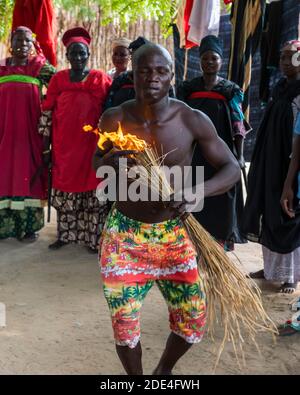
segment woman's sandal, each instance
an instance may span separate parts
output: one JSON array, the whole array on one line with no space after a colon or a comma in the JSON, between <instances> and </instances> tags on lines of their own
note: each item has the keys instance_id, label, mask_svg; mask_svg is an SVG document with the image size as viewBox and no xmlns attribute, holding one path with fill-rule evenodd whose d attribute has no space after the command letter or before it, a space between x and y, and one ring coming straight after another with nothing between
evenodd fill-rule
<instances>
[{"instance_id":1,"label":"woman's sandal","mask_svg":"<svg viewBox=\"0 0 300 395\"><path fill-rule=\"evenodd\" d=\"M280 293L291 294L295 292L297 288L297 282L295 283L289 283L287 282L283 284L282 285L279 290Z\"/></svg>"},{"instance_id":2,"label":"woman's sandal","mask_svg":"<svg viewBox=\"0 0 300 395\"><path fill-rule=\"evenodd\" d=\"M57 250L69 244L67 243L69 242L64 242L60 240L56 240L56 241L48 246L49 249L53 250Z\"/></svg>"}]
</instances>

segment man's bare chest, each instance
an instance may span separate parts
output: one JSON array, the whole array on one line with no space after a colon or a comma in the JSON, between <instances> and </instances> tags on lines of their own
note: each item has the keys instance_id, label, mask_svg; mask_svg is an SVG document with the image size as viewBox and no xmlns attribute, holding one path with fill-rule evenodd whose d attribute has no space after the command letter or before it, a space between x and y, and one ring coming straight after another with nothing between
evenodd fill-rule
<instances>
[{"instance_id":1,"label":"man's bare chest","mask_svg":"<svg viewBox=\"0 0 300 395\"><path fill-rule=\"evenodd\" d=\"M132 132L152 146L159 156L164 159L164 165L168 166L183 165L187 165L190 163L193 146L193 139L188 130L182 126L174 124L167 127L162 125L140 126L136 126L132 128Z\"/></svg>"}]
</instances>

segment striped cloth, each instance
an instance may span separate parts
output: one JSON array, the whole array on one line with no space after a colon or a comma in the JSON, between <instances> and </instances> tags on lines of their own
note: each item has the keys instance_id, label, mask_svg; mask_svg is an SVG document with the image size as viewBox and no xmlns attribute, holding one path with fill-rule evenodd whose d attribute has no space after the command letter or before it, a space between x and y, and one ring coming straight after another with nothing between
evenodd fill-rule
<instances>
[{"instance_id":1,"label":"striped cloth","mask_svg":"<svg viewBox=\"0 0 300 395\"><path fill-rule=\"evenodd\" d=\"M251 78L251 74L252 58L259 44L262 32L265 7L265 0L235 0L232 7L231 18L232 28L230 61L229 62L228 79L238 84L243 90L245 94L243 109L246 119L249 120L249 89Z\"/></svg>"}]
</instances>

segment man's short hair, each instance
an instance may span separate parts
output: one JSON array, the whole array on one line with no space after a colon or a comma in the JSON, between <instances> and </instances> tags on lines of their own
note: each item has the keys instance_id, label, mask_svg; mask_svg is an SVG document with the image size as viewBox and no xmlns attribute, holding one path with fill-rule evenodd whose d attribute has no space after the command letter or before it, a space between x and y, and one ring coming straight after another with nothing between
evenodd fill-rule
<instances>
[{"instance_id":1,"label":"man's short hair","mask_svg":"<svg viewBox=\"0 0 300 395\"><path fill-rule=\"evenodd\" d=\"M159 44L150 43L142 46L134 53L132 61L133 67L138 62L140 57L149 52L152 53L160 54L161 55L167 60L169 64L171 69L173 68L173 60L168 50Z\"/></svg>"}]
</instances>

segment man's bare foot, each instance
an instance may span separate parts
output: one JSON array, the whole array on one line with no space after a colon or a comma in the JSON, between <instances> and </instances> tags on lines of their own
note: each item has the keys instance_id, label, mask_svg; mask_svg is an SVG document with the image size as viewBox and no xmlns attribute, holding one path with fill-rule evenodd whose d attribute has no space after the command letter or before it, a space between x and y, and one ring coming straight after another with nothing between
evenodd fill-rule
<instances>
[{"instance_id":1,"label":"man's bare foot","mask_svg":"<svg viewBox=\"0 0 300 395\"><path fill-rule=\"evenodd\" d=\"M264 270L263 269L256 272L252 272L248 274L248 277L252 279L265 279L264 274Z\"/></svg>"},{"instance_id":2,"label":"man's bare foot","mask_svg":"<svg viewBox=\"0 0 300 395\"><path fill-rule=\"evenodd\" d=\"M291 294L295 292L297 288L297 282L295 283L290 283L286 282L280 287L279 291L280 293Z\"/></svg>"}]
</instances>

